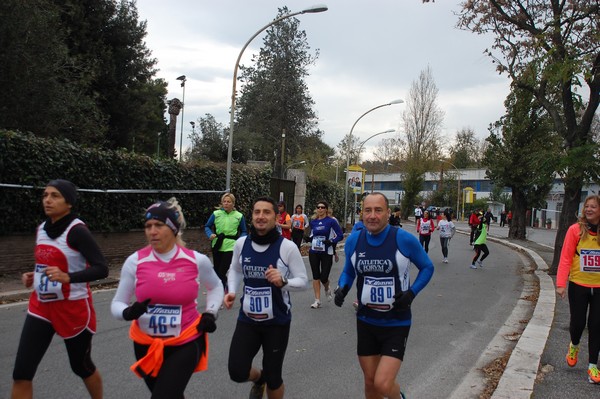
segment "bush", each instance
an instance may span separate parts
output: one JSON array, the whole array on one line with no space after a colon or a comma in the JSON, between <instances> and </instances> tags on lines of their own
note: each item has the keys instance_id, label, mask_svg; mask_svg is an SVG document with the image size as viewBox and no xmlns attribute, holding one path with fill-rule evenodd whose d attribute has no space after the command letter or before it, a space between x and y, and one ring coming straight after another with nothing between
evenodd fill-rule
<instances>
[{"instance_id":1,"label":"bush","mask_svg":"<svg viewBox=\"0 0 600 399\"><path fill-rule=\"evenodd\" d=\"M45 218L40 201L45 184L52 179L61 178L72 181L80 189L78 202L75 210L93 231L125 231L142 227L143 210L156 200L165 200L173 196L177 197L182 206L189 227L201 227L218 204L225 185L226 171L224 165L209 163L181 163L168 159L157 159L124 151L109 151L81 147L67 140L41 138L33 135L19 132L0 130L0 184L20 186L32 186L36 188L1 187L0 205L5 217L0 227L0 234L31 232ZM248 218L252 201L256 197L270 194L271 169L235 165L232 171L231 191L236 197L236 208ZM164 190L160 193L109 193L111 189ZM168 190L203 190L216 192L198 194L185 193L177 194L169 193Z\"/></svg>"}]
</instances>

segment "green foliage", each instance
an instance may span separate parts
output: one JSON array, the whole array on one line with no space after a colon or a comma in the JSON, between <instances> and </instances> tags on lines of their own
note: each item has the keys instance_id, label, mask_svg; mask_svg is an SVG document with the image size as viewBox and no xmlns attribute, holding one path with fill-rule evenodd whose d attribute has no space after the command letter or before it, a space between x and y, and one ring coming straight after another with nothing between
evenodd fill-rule
<instances>
[{"instance_id":1,"label":"green foliage","mask_svg":"<svg viewBox=\"0 0 600 399\"><path fill-rule=\"evenodd\" d=\"M146 23L139 22L135 2L128 0L35 0L27 1L7 0L0 3L0 73L0 85L3 94L0 98L0 128L32 132L43 137L66 138L76 143L114 149L125 148L152 155L156 148L156 134L167 130L164 119L166 84L162 79L154 79L156 61L150 57L150 51L145 47Z\"/></svg>"},{"instance_id":2,"label":"green foliage","mask_svg":"<svg viewBox=\"0 0 600 399\"><path fill-rule=\"evenodd\" d=\"M320 138L321 132L316 129L317 117L312 107L315 103L310 96L304 79L308 74L308 66L314 63L318 56L318 50L311 55L305 32L299 29L299 20L292 17L281 21L267 29L264 44L259 54L254 56L255 66L241 66L240 81L244 82L238 104L236 132L243 132L245 143L245 155L251 160L266 160L275 165L281 165L282 134L285 130L285 160L298 159L308 147L306 140L312 137ZM279 10L278 18L290 12L285 6Z\"/></svg>"},{"instance_id":3,"label":"green foliage","mask_svg":"<svg viewBox=\"0 0 600 399\"><path fill-rule=\"evenodd\" d=\"M156 200L165 200L173 196L177 197L183 208L189 227L201 227L219 203L221 193L207 194L172 194L166 191L160 194L148 193L137 194L104 192L111 189L164 190L223 190L225 183L225 169L222 165L189 163L180 164L172 160L159 160L122 151L107 151L81 147L67 140L45 139L18 132L0 131L0 183L6 184L34 186L38 189L1 188L0 207L5 213L4 222L0 228L0 234L33 231L44 217L40 203L43 188L50 179L61 178L70 180L81 189L97 189L101 192L80 191L76 210L93 231L124 231L142 227L142 217L144 209ZM252 200L260 195L269 194L270 170L238 166L232 172L232 191L236 196L236 208L248 216Z\"/></svg>"},{"instance_id":4,"label":"green foliage","mask_svg":"<svg viewBox=\"0 0 600 399\"><path fill-rule=\"evenodd\" d=\"M424 180L424 171L422 166L417 162L408 162L406 165L406 171L404 174L404 188L405 194L402 200L402 215L413 215L414 205L420 203L419 193L422 192Z\"/></svg>"},{"instance_id":5,"label":"green foliage","mask_svg":"<svg viewBox=\"0 0 600 399\"><path fill-rule=\"evenodd\" d=\"M333 181L316 178L311 178L307 183L307 193L305 201L305 212L310 218L316 207L317 202L323 200L327 201L332 209L334 215L341 223L344 215L344 189L341 184L337 184Z\"/></svg>"}]
</instances>

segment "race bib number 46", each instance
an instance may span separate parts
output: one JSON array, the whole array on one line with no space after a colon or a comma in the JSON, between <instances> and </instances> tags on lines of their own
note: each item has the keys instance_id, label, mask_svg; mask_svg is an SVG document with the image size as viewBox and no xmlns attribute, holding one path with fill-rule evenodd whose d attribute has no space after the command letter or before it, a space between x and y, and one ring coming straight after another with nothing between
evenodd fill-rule
<instances>
[{"instance_id":1,"label":"race bib number 46","mask_svg":"<svg viewBox=\"0 0 600 399\"><path fill-rule=\"evenodd\" d=\"M160 337L179 336L181 332L182 312L182 305L172 305L156 304L148 306L148 310L138 320L139 328L148 335Z\"/></svg>"},{"instance_id":2,"label":"race bib number 46","mask_svg":"<svg viewBox=\"0 0 600 399\"><path fill-rule=\"evenodd\" d=\"M600 250L581 249L580 256L580 270L583 272L600 272Z\"/></svg>"}]
</instances>

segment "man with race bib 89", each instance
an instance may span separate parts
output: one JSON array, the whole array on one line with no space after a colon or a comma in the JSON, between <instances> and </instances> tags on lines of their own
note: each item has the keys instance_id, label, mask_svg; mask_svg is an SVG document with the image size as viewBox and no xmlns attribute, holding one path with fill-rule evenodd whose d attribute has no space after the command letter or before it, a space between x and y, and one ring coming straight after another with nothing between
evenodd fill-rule
<instances>
[{"instance_id":1,"label":"man with race bib 89","mask_svg":"<svg viewBox=\"0 0 600 399\"><path fill-rule=\"evenodd\" d=\"M236 296L236 291L242 280L244 284L239 315L231 343L228 364L230 378L234 381L240 383L249 381L253 382L249 397L253 399L263 397L266 388L268 398L282 398L285 391L282 375L283 362L288 343L291 321L291 310L290 291L299 291L307 288L307 275L300 252L293 242L282 237L276 229L278 210L277 204L271 197L261 197L254 201L252 209L252 224L249 235L238 239L234 246L232 263L228 275L228 292L224 299L225 308L232 309ZM261 346L263 350L262 370L251 365Z\"/></svg>"},{"instance_id":2,"label":"man with race bib 89","mask_svg":"<svg viewBox=\"0 0 600 399\"><path fill-rule=\"evenodd\" d=\"M363 222L366 228L349 236L345 246L346 262L335 292L335 305L341 306L355 279L357 279L357 294L359 302L357 313L357 353L364 377L364 392L366 398L384 397L395 399L405 398L396 379L402 363L411 324L411 304L414 298L429 282L433 274L433 264L416 238L409 233L389 224L390 211L387 198L381 193L375 192L366 196L363 203ZM420 269L414 282L410 285L410 271L409 267L412 262Z\"/></svg>"}]
</instances>

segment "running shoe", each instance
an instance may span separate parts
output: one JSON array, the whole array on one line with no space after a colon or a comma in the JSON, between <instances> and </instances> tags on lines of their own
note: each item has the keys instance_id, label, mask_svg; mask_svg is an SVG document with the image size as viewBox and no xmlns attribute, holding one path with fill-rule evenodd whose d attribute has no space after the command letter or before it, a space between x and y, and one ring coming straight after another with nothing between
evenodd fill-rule
<instances>
[{"instance_id":1,"label":"running shoe","mask_svg":"<svg viewBox=\"0 0 600 399\"><path fill-rule=\"evenodd\" d=\"M596 384L600 383L600 372L597 367L596 365L592 365L592 366L588 368L588 379L589 383Z\"/></svg>"},{"instance_id":2,"label":"running shoe","mask_svg":"<svg viewBox=\"0 0 600 399\"><path fill-rule=\"evenodd\" d=\"M477 266L475 264L471 264L470 267L472 269L477 269Z\"/></svg>"},{"instance_id":3,"label":"running shoe","mask_svg":"<svg viewBox=\"0 0 600 399\"><path fill-rule=\"evenodd\" d=\"M254 383L253 382L249 395L249 399L262 399L264 395L265 389L265 383L260 384Z\"/></svg>"},{"instance_id":4,"label":"running shoe","mask_svg":"<svg viewBox=\"0 0 600 399\"><path fill-rule=\"evenodd\" d=\"M478 259L477 264L480 268L483 268L483 265L481 260L479 260Z\"/></svg>"},{"instance_id":5,"label":"running shoe","mask_svg":"<svg viewBox=\"0 0 600 399\"><path fill-rule=\"evenodd\" d=\"M444 258L443 261L443 263L448 263L448 259L446 258Z\"/></svg>"},{"instance_id":6,"label":"running shoe","mask_svg":"<svg viewBox=\"0 0 600 399\"><path fill-rule=\"evenodd\" d=\"M356 311L357 311L359 306L358 300L356 300L353 302L353 306L355 310Z\"/></svg>"},{"instance_id":7,"label":"running shoe","mask_svg":"<svg viewBox=\"0 0 600 399\"><path fill-rule=\"evenodd\" d=\"M325 293L328 301L332 301L333 297L333 293L332 293L331 289L327 290L326 289Z\"/></svg>"},{"instance_id":8,"label":"running shoe","mask_svg":"<svg viewBox=\"0 0 600 399\"><path fill-rule=\"evenodd\" d=\"M569 367L574 367L577 363L578 359L579 345L576 346L571 343L569 345L569 350L567 355L566 356L566 360Z\"/></svg>"},{"instance_id":9,"label":"running shoe","mask_svg":"<svg viewBox=\"0 0 600 399\"><path fill-rule=\"evenodd\" d=\"M316 309L321 307L321 303L320 300L317 299L313 304L311 304L310 308Z\"/></svg>"}]
</instances>

